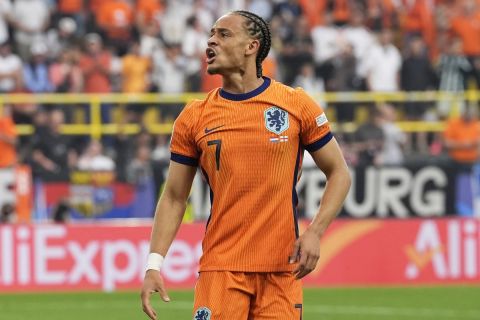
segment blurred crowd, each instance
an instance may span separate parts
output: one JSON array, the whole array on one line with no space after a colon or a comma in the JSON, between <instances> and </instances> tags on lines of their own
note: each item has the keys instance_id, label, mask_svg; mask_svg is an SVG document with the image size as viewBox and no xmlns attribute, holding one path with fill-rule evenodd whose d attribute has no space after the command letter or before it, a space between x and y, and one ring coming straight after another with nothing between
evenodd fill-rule
<instances>
[{"instance_id":1,"label":"blurred crowd","mask_svg":"<svg viewBox=\"0 0 480 320\"><path fill-rule=\"evenodd\" d=\"M141 0L0 0L0 93L100 93L119 92L132 93L155 92L167 93L206 92L221 85L221 78L205 74L205 50L211 27L217 18L230 10L245 9L256 13L269 22L272 30L272 48L264 64L264 74L290 85L303 87L310 93L345 91L409 91L442 90L455 92L480 87L480 0ZM69 107L59 109L50 105L24 105L4 106L3 115L8 114L14 123L32 123L36 129L34 135L22 140L18 159L33 164L34 172L44 177L64 168L97 165L103 168L117 168L123 180L139 177L134 168L141 168L142 160L168 161L168 136L151 136L146 130L136 136L120 135L98 142L57 134L62 122L73 122ZM406 135L394 123L399 118L410 120L445 120L450 114L453 105L448 100L437 103L409 103L397 105L368 106L366 120L352 135L339 137L345 147L346 159L353 165L402 163L406 149L433 155L441 153L440 137L426 134ZM337 103L327 106L337 123L357 121L357 105L353 103ZM141 121L145 106L133 104L126 107L127 121ZM460 114L468 114L478 123L475 108L460 102ZM174 104L171 108L173 117L180 112L181 106ZM0 146L4 149L13 142L3 137ZM473 148L480 145L473 128ZM108 114L101 117L104 122L112 121ZM3 124L3 132L9 132L10 125ZM110 111L113 106L105 105L102 110ZM452 146L442 140L442 146Z\"/></svg>"}]
</instances>

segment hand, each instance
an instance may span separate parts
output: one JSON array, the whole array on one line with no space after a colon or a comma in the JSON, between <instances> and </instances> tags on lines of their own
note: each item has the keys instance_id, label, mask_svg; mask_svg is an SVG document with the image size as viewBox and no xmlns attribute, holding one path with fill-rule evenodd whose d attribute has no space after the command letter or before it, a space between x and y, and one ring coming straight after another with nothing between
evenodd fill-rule
<instances>
[{"instance_id":1,"label":"hand","mask_svg":"<svg viewBox=\"0 0 480 320\"><path fill-rule=\"evenodd\" d=\"M155 311L152 307L150 303L150 298L151 294L155 292L159 292L161 297L163 301L167 302L171 301L165 289L164 283L159 271L153 270L148 270L145 275L145 276L141 293L141 298L142 302L143 310L148 316L151 320L157 320L157 315Z\"/></svg>"},{"instance_id":2,"label":"hand","mask_svg":"<svg viewBox=\"0 0 480 320\"><path fill-rule=\"evenodd\" d=\"M291 263L299 262L296 268L293 272L296 278L297 279L301 279L315 269L320 256L320 244L319 237L312 231L307 229L295 242L293 250L289 260L290 264Z\"/></svg>"},{"instance_id":3,"label":"hand","mask_svg":"<svg viewBox=\"0 0 480 320\"><path fill-rule=\"evenodd\" d=\"M53 172L57 171L57 165L55 163L48 159L44 159L46 160L41 163L41 164L44 168L46 170Z\"/></svg>"}]
</instances>

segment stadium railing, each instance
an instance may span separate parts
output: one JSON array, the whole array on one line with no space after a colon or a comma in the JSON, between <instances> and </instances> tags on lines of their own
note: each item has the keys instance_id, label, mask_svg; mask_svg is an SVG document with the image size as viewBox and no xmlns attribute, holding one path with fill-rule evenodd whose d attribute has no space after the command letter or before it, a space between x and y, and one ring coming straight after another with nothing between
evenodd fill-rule
<instances>
[{"instance_id":1,"label":"stadium railing","mask_svg":"<svg viewBox=\"0 0 480 320\"><path fill-rule=\"evenodd\" d=\"M64 106L79 104L88 105L90 115L88 124L65 124L62 128L63 134L86 134L98 139L103 135L109 135L121 132L125 134L133 134L140 131L140 125L134 124L102 123L101 112L102 104L129 104L136 103L161 105L162 104L183 104L194 99L200 99L204 97L205 93L166 94L162 93L134 94L120 93L116 94L8 94L0 95L0 105L7 104L46 104ZM409 92L333 92L313 94L312 98L328 103L354 103L363 104L373 103L377 104L384 103L428 102L452 102L452 114L458 113L457 106L460 101L479 102L480 91L472 90L459 93L435 91ZM397 125L406 132L431 131L442 131L444 127L444 121L397 121ZM172 130L173 123L154 123L149 125L147 129L152 133L159 134L169 134ZM19 134L24 135L32 134L34 130L33 125L17 125ZM356 130L357 123L342 123L342 130L349 132ZM332 126L336 126L334 120Z\"/></svg>"}]
</instances>

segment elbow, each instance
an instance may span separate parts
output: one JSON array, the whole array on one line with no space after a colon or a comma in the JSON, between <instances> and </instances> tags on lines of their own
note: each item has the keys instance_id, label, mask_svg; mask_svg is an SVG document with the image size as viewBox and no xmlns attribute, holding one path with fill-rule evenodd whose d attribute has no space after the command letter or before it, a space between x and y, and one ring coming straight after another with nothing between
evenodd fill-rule
<instances>
[{"instance_id":1,"label":"elbow","mask_svg":"<svg viewBox=\"0 0 480 320\"><path fill-rule=\"evenodd\" d=\"M347 191L349 190L352 184L352 179L351 174L347 166L345 165L342 171L342 181L344 181L345 187Z\"/></svg>"}]
</instances>

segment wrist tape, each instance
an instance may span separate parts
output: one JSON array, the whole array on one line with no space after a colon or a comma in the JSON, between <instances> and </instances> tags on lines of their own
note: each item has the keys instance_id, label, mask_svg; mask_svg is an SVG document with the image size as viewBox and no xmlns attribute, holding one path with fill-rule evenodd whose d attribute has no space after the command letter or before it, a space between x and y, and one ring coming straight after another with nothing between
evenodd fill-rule
<instances>
[{"instance_id":1,"label":"wrist tape","mask_svg":"<svg viewBox=\"0 0 480 320\"><path fill-rule=\"evenodd\" d=\"M146 270L155 270L160 271L161 268L163 263L164 257L161 255L157 253L150 253L148 256Z\"/></svg>"}]
</instances>

